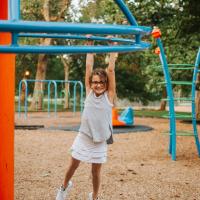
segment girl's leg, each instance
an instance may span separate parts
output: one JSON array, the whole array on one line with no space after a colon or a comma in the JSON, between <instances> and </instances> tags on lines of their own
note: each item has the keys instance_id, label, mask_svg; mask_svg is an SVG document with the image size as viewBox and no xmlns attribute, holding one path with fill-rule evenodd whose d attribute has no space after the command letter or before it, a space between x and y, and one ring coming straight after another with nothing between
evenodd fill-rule
<instances>
[{"instance_id":1,"label":"girl's leg","mask_svg":"<svg viewBox=\"0 0 200 200\"><path fill-rule=\"evenodd\" d=\"M92 166L92 175L93 191L93 199L95 200L97 199L100 186L100 176L101 168L102 164L93 163Z\"/></svg>"},{"instance_id":2,"label":"girl's leg","mask_svg":"<svg viewBox=\"0 0 200 200\"><path fill-rule=\"evenodd\" d=\"M71 158L71 162L69 167L66 173L63 186L65 189L67 186L69 181L73 175L75 171L78 167L80 163L80 161L75 159L72 157Z\"/></svg>"}]
</instances>

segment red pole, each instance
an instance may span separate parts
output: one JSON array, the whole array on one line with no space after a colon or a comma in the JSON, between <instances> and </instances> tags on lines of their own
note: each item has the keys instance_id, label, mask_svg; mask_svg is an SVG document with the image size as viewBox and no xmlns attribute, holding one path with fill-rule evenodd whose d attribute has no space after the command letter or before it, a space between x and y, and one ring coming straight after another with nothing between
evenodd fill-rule
<instances>
[{"instance_id":1,"label":"red pole","mask_svg":"<svg viewBox=\"0 0 200 200\"><path fill-rule=\"evenodd\" d=\"M14 200L14 98L15 92L14 94L15 86L15 54L0 54L0 200ZM8 0L0 0L0 20L4 20L8 19ZM11 35L8 33L0 33L0 44L10 44L11 39Z\"/></svg>"}]
</instances>

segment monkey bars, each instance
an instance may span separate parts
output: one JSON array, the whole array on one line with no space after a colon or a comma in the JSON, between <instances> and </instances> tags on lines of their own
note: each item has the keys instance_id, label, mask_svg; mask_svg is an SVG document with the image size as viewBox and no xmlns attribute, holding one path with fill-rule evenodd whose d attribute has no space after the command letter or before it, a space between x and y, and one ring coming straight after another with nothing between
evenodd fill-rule
<instances>
[{"instance_id":1,"label":"monkey bars","mask_svg":"<svg viewBox=\"0 0 200 200\"><path fill-rule=\"evenodd\" d=\"M12 36L12 41L10 45L0 45L0 53L47 53L54 54L77 53L96 53L119 52L126 52L139 51L144 50L150 47L150 44L140 40L145 36L151 34L152 28L147 26L138 26L137 22L132 14L125 4L123 0L115 0L115 2L119 7L122 11L131 25L96 24L91 24L87 23L83 24L71 23L60 22L28 21L24 21L20 20L20 0L10 0L9 11L10 20L0 20L0 32L10 32ZM21 37L53 38L74 39L88 39L87 37L79 34L92 34L91 39L101 41L116 41L120 44L115 46L104 45L106 44L95 46L77 46L73 45L59 46L54 46L20 45L18 39ZM129 38L125 38L127 39L114 37L110 39L106 37L106 35L124 35Z\"/></svg>"}]
</instances>

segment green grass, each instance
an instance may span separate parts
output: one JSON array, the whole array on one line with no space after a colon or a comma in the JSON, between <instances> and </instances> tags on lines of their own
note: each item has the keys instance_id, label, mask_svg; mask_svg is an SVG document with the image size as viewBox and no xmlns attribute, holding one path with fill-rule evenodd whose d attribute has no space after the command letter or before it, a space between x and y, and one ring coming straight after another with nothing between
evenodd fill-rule
<instances>
[{"instance_id":1,"label":"green grass","mask_svg":"<svg viewBox=\"0 0 200 200\"><path fill-rule=\"evenodd\" d=\"M168 111L152 110L147 109L143 109L141 110L136 110L134 111L134 115L138 117L148 117L159 118L163 118L164 114L165 116L169 114L169 112ZM191 113L183 112L176 112L176 114L181 115L179 114L184 115L188 115Z\"/></svg>"},{"instance_id":2,"label":"green grass","mask_svg":"<svg viewBox=\"0 0 200 200\"><path fill-rule=\"evenodd\" d=\"M144 109L140 110L134 110L134 116L139 117L146 117L159 118L163 118L163 116L165 116L169 114L169 112L167 111L154 110L148 109ZM73 111L73 109L72 104L69 109L64 109L63 106L58 104L57 107L57 112ZM176 112L177 115L188 115L191 113L183 112ZM47 104L44 104L43 110L40 112L47 112ZM54 104L51 104L50 107L50 112L54 112ZM17 113L18 109L18 104L16 101L15 106L15 110ZM79 112L80 110L80 105L76 106L76 111ZM24 107L25 106L21 105L21 112L24 112ZM119 114L124 110L120 109L119 109ZM27 112L37 112L36 110L34 111L27 110L29 111Z\"/></svg>"}]
</instances>

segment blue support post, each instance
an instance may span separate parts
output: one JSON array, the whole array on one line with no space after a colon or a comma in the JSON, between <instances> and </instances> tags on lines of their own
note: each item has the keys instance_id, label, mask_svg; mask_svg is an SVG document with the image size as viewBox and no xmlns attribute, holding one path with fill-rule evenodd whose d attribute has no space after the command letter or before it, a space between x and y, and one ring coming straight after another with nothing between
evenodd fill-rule
<instances>
[{"instance_id":1,"label":"blue support post","mask_svg":"<svg viewBox=\"0 0 200 200\"><path fill-rule=\"evenodd\" d=\"M25 86L25 94L24 107L24 111L25 119L27 119L28 104L28 87L27 80L21 80L19 84L19 89L18 104L18 115L20 118L21 114L21 101L20 97L21 97L22 84L26 85Z\"/></svg>"},{"instance_id":2,"label":"blue support post","mask_svg":"<svg viewBox=\"0 0 200 200\"><path fill-rule=\"evenodd\" d=\"M138 34L136 34L135 37L136 44L140 44L141 42L141 36Z\"/></svg>"},{"instance_id":3,"label":"blue support post","mask_svg":"<svg viewBox=\"0 0 200 200\"><path fill-rule=\"evenodd\" d=\"M200 158L200 146L198 134L196 119L196 115L195 100L195 96L196 90L195 92L196 84L197 76L200 63L200 48L199 48L196 59L195 64L194 72L193 72L192 89L192 120L194 135L197 148L198 155Z\"/></svg>"},{"instance_id":4,"label":"blue support post","mask_svg":"<svg viewBox=\"0 0 200 200\"><path fill-rule=\"evenodd\" d=\"M9 19L15 21L20 20L20 0L9 0Z\"/></svg>"},{"instance_id":5,"label":"blue support post","mask_svg":"<svg viewBox=\"0 0 200 200\"><path fill-rule=\"evenodd\" d=\"M24 113L25 119L27 119L28 107L28 82L39 82L48 83L48 103L47 108L48 116L50 116L50 87L53 82L54 88L54 116L57 116L57 83L70 83L74 84L74 96L73 103L74 101L73 110L74 114L76 111L76 88L78 84L80 87L80 105L81 113L83 110L83 85L81 81L74 81L56 80L34 80L28 79L30 80L21 80L19 84L19 93L18 110L18 115L20 118L21 114L21 104L20 100L22 84L23 82L25 85L25 96L24 109Z\"/></svg>"},{"instance_id":6,"label":"blue support post","mask_svg":"<svg viewBox=\"0 0 200 200\"><path fill-rule=\"evenodd\" d=\"M74 102L73 107L73 112L75 116L76 108L76 87L77 83L74 84L73 93Z\"/></svg>"},{"instance_id":7,"label":"blue support post","mask_svg":"<svg viewBox=\"0 0 200 200\"><path fill-rule=\"evenodd\" d=\"M160 57L163 68L164 75L166 84L167 93L169 100L169 110L170 126L169 151L172 157L172 160L176 160L176 121L174 105L174 100L172 86L169 72L168 67L167 61L166 58L164 51L164 49L160 38L156 38L157 44L160 49Z\"/></svg>"},{"instance_id":8,"label":"blue support post","mask_svg":"<svg viewBox=\"0 0 200 200\"><path fill-rule=\"evenodd\" d=\"M9 14L10 20L15 21L16 21L20 20L20 0L9 0ZM17 45L18 41L18 33L16 32L12 32L12 43L13 45Z\"/></svg>"},{"instance_id":9,"label":"blue support post","mask_svg":"<svg viewBox=\"0 0 200 200\"><path fill-rule=\"evenodd\" d=\"M51 83L53 83L54 87L54 115L56 118L57 112L57 85L56 81L52 80L47 80L48 82L48 115L50 118L50 93L51 89L50 86L51 88Z\"/></svg>"},{"instance_id":10,"label":"blue support post","mask_svg":"<svg viewBox=\"0 0 200 200\"><path fill-rule=\"evenodd\" d=\"M81 81L76 82L80 85L80 97L81 97L80 101L81 113L83 112L83 85Z\"/></svg>"}]
</instances>

